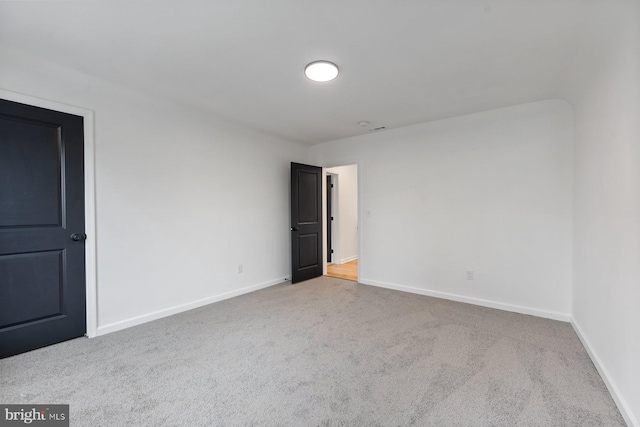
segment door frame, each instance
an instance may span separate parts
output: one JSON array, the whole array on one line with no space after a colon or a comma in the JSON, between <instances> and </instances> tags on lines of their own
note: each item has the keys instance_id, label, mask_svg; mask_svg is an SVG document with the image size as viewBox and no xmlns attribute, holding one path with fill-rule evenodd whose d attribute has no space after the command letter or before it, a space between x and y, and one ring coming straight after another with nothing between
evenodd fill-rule
<instances>
[{"instance_id":1,"label":"door frame","mask_svg":"<svg viewBox=\"0 0 640 427\"><path fill-rule=\"evenodd\" d=\"M84 147L84 170L85 220L85 233L88 237L85 241L85 251L86 313L86 336L90 338L97 336L97 274L96 225L95 180L95 152L94 129L94 111L57 102L39 98L23 94L0 89L0 98L11 101L79 116L83 117Z\"/></svg>"},{"instance_id":2,"label":"door frame","mask_svg":"<svg viewBox=\"0 0 640 427\"><path fill-rule=\"evenodd\" d=\"M364 205L362 201L362 162L357 160L352 160L346 159L346 160L331 162L321 163L323 176L326 176L328 168L343 166L356 165L357 167L357 195L358 193L357 207L358 219L357 217L358 237L358 283L361 283L363 265L367 265L363 260L363 247L362 240L363 232L362 228L363 222L362 220L363 216L362 208ZM326 225L327 221L326 210L326 180L323 179L323 187L322 192L323 196L322 200L323 224L324 228L323 235L323 239L325 248L327 244ZM327 275L327 260L326 251L323 251L323 275Z\"/></svg>"}]
</instances>

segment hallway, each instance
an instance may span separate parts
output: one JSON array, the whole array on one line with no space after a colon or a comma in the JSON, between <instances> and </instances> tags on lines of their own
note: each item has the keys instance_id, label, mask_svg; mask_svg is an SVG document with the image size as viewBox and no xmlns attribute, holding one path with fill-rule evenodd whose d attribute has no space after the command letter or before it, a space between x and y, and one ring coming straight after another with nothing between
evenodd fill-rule
<instances>
[{"instance_id":1,"label":"hallway","mask_svg":"<svg viewBox=\"0 0 640 427\"><path fill-rule=\"evenodd\" d=\"M358 278L358 259L342 264L327 264L327 276L349 280L357 282Z\"/></svg>"}]
</instances>

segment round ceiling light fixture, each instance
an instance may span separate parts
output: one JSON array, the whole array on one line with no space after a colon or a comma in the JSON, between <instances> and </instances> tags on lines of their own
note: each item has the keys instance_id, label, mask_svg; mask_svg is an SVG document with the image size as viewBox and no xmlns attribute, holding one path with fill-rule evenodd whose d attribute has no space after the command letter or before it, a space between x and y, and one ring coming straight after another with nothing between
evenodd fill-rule
<instances>
[{"instance_id":1,"label":"round ceiling light fixture","mask_svg":"<svg viewBox=\"0 0 640 427\"><path fill-rule=\"evenodd\" d=\"M304 71L305 76L309 79L316 82L327 82L333 80L338 76L339 70L337 65L329 61L324 60L320 60L309 63L305 68Z\"/></svg>"}]
</instances>

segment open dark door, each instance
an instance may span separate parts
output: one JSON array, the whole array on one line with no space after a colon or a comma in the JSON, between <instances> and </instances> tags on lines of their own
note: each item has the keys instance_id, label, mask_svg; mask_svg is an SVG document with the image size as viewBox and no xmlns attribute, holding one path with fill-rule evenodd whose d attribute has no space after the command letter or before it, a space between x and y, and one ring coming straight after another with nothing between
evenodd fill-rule
<instances>
[{"instance_id":1,"label":"open dark door","mask_svg":"<svg viewBox=\"0 0 640 427\"><path fill-rule=\"evenodd\" d=\"M326 207L327 229L327 262L330 263L332 262L332 223L333 219L332 212L332 189L333 187L331 175L327 175L326 180Z\"/></svg>"},{"instance_id":2,"label":"open dark door","mask_svg":"<svg viewBox=\"0 0 640 427\"><path fill-rule=\"evenodd\" d=\"M322 210L322 168L295 163L291 163L291 242L292 264L292 283L295 283L323 275L323 254L322 249L323 245Z\"/></svg>"},{"instance_id":3,"label":"open dark door","mask_svg":"<svg viewBox=\"0 0 640 427\"><path fill-rule=\"evenodd\" d=\"M84 220L84 169L83 118L63 113L4 100L0 100L0 358L9 356L84 335L86 328L85 303Z\"/></svg>"}]
</instances>

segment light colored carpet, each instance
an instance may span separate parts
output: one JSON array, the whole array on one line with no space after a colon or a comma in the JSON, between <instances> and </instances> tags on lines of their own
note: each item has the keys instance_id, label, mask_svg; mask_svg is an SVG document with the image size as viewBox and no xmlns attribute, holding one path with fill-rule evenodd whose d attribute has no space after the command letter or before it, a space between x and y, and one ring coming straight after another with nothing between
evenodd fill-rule
<instances>
[{"instance_id":1,"label":"light colored carpet","mask_svg":"<svg viewBox=\"0 0 640 427\"><path fill-rule=\"evenodd\" d=\"M625 423L570 324L367 286L325 277L294 285L283 284L94 339L77 339L0 361L0 403L70 403L72 426L205 426L278 425L423 426L619 426Z\"/></svg>"}]
</instances>

